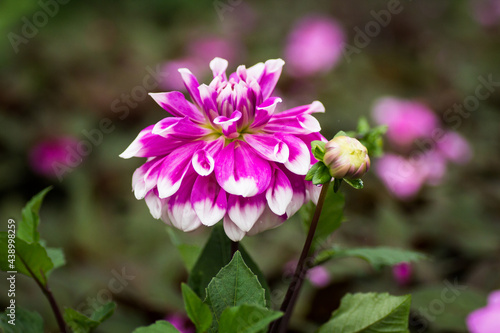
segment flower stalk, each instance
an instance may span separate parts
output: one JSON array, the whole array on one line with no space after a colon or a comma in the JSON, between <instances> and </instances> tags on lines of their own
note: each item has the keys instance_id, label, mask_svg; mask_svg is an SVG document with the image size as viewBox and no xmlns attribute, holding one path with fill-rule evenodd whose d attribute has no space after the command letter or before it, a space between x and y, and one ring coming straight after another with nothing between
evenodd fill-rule
<instances>
[{"instance_id":1,"label":"flower stalk","mask_svg":"<svg viewBox=\"0 0 500 333\"><path fill-rule=\"evenodd\" d=\"M320 216L331 180L329 180L322 185L322 189L318 201L311 223L305 243L295 271L280 309L284 313L283 317L274 322L269 331L271 333L285 333L290 319L304 279L310 267L308 264L312 258L310 254L311 247Z\"/></svg>"}]
</instances>

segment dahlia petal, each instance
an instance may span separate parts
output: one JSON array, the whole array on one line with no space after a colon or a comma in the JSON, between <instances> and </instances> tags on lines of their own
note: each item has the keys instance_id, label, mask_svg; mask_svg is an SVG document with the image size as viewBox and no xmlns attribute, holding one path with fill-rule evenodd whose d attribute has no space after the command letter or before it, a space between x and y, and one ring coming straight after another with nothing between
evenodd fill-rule
<instances>
[{"instance_id":1,"label":"dahlia petal","mask_svg":"<svg viewBox=\"0 0 500 333\"><path fill-rule=\"evenodd\" d=\"M158 183L157 185L160 198L165 198L174 194L179 190L182 180L184 177L190 166L193 154L204 143L200 142L185 144L183 147L174 151L164 159L163 165L158 177Z\"/></svg>"},{"instance_id":2,"label":"dahlia petal","mask_svg":"<svg viewBox=\"0 0 500 333\"><path fill-rule=\"evenodd\" d=\"M187 177L182 187L173 195L169 199L167 204L168 210L167 209L168 216L172 224L177 228L186 232L192 231L201 226L201 222L193 208L190 200L192 189L196 174L194 173Z\"/></svg>"},{"instance_id":3,"label":"dahlia petal","mask_svg":"<svg viewBox=\"0 0 500 333\"><path fill-rule=\"evenodd\" d=\"M201 104L200 105L205 113L211 121L218 116L217 97L217 92L211 87L203 84L198 87Z\"/></svg>"},{"instance_id":4,"label":"dahlia petal","mask_svg":"<svg viewBox=\"0 0 500 333\"><path fill-rule=\"evenodd\" d=\"M282 170L285 175L289 180L293 191L293 195L291 200L286 210L286 214L288 218L294 215L302 206L306 201L306 187L304 177L293 173L286 168L282 168Z\"/></svg>"},{"instance_id":5,"label":"dahlia petal","mask_svg":"<svg viewBox=\"0 0 500 333\"><path fill-rule=\"evenodd\" d=\"M164 109L168 112L175 117L188 117L194 120L199 121L203 121L203 116L199 110L193 105L186 100L183 94L177 91L172 92L154 93L149 93L150 96Z\"/></svg>"},{"instance_id":6,"label":"dahlia petal","mask_svg":"<svg viewBox=\"0 0 500 333\"><path fill-rule=\"evenodd\" d=\"M191 121L189 117L179 118L175 118L169 117L163 119L157 123L153 126L152 134L160 135L166 138L191 139L191 140L195 139L200 138L210 133L209 129L201 127L197 124Z\"/></svg>"},{"instance_id":7,"label":"dahlia petal","mask_svg":"<svg viewBox=\"0 0 500 333\"><path fill-rule=\"evenodd\" d=\"M216 158L215 174L218 182L226 192L236 195L240 195L244 197L250 197L263 192L267 189L271 179L271 168L268 162L264 160L255 153L246 142L232 142L221 150Z\"/></svg>"},{"instance_id":8,"label":"dahlia petal","mask_svg":"<svg viewBox=\"0 0 500 333\"><path fill-rule=\"evenodd\" d=\"M269 207L271 211L277 215L282 215L286 213L286 210L292 199L293 195L293 190L291 184L289 180L283 172L279 168L275 168L273 178L266 192L266 199Z\"/></svg>"},{"instance_id":9,"label":"dahlia petal","mask_svg":"<svg viewBox=\"0 0 500 333\"><path fill-rule=\"evenodd\" d=\"M229 239L230 238L233 242L238 242L242 240L245 235L245 232L238 227L228 216L225 216L223 222L223 224L224 230Z\"/></svg>"},{"instance_id":10,"label":"dahlia petal","mask_svg":"<svg viewBox=\"0 0 500 333\"><path fill-rule=\"evenodd\" d=\"M191 73L191 71L186 68L180 68L182 69L178 69L179 73L180 73L185 86L192 99L194 103L201 106L202 105L198 88L200 85L198 81L195 76Z\"/></svg>"},{"instance_id":11,"label":"dahlia petal","mask_svg":"<svg viewBox=\"0 0 500 333\"><path fill-rule=\"evenodd\" d=\"M267 123L271 118L276 108L277 104L282 102L282 99L278 97L270 97L262 103L256 107L255 116L255 121L251 124L251 128L256 128L261 126Z\"/></svg>"},{"instance_id":12,"label":"dahlia petal","mask_svg":"<svg viewBox=\"0 0 500 333\"><path fill-rule=\"evenodd\" d=\"M298 117L297 118L302 127L312 132L318 132L322 129L321 128L320 124L317 119L310 115L305 114Z\"/></svg>"},{"instance_id":13,"label":"dahlia petal","mask_svg":"<svg viewBox=\"0 0 500 333\"><path fill-rule=\"evenodd\" d=\"M285 62L281 59L274 59L266 61L265 65L265 69L259 81L262 91L262 95L264 100L271 96L272 93L282 72L282 68Z\"/></svg>"},{"instance_id":14,"label":"dahlia petal","mask_svg":"<svg viewBox=\"0 0 500 333\"><path fill-rule=\"evenodd\" d=\"M219 91L217 98L217 103L220 116L221 115L226 117L230 117L234 110L233 104L232 91L231 85L227 85Z\"/></svg>"},{"instance_id":15,"label":"dahlia petal","mask_svg":"<svg viewBox=\"0 0 500 333\"><path fill-rule=\"evenodd\" d=\"M305 181L306 191L306 195L305 202L310 201L312 201L315 205L318 202L322 187L320 186L315 185L310 181Z\"/></svg>"},{"instance_id":16,"label":"dahlia petal","mask_svg":"<svg viewBox=\"0 0 500 333\"><path fill-rule=\"evenodd\" d=\"M158 219L161 217L162 213L162 204L161 200L158 196L158 195L153 192L155 191L150 191L144 198L147 205L153 218Z\"/></svg>"},{"instance_id":17,"label":"dahlia petal","mask_svg":"<svg viewBox=\"0 0 500 333\"><path fill-rule=\"evenodd\" d=\"M264 211L259 218L252 228L247 234L247 235L251 236L276 227L282 224L288 217L285 215L278 216L269 209L267 206Z\"/></svg>"},{"instance_id":18,"label":"dahlia petal","mask_svg":"<svg viewBox=\"0 0 500 333\"><path fill-rule=\"evenodd\" d=\"M325 113L325 108L323 104L319 101L315 101L311 103L312 104L299 106L273 115L273 118L279 118L296 117L303 114L321 113Z\"/></svg>"},{"instance_id":19,"label":"dahlia petal","mask_svg":"<svg viewBox=\"0 0 500 333\"><path fill-rule=\"evenodd\" d=\"M265 64L261 62L260 62L246 69L246 74L247 78L246 78L245 82L249 82L252 80L256 80L259 84L265 69Z\"/></svg>"},{"instance_id":20,"label":"dahlia petal","mask_svg":"<svg viewBox=\"0 0 500 333\"><path fill-rule=\"evenodd\" d=\"M264 131L270 133L274 133L274 132L278 133L297 134L301 135L310 134L312 131L305 127L303 123L299 121L299 117L295 117L277 118L273 116L264 127Z\"/></svg>"},{"instance_id":21,"label":"dahlia petal","mask_svg":"<svg viewBox=\"0 0 500 333\"><path fill-rule=\"evenodd\" d=\"M228 66L228 61L224 59L217 57L210 62L210 67L213 73L214 78L218 76L224 77L225 79L225 72Z\"/></svg>"},{"instance_id":22,"label":"dahlia petal","mask_svg":"<svg viewBox=\"0 0 500 333\"><path fill-rule=\"evenodd\" d=\"M253 226L263 212L266 206L265 201L265 196L262 194L251 197L243 197L239 195L229 195L228 202L228 214L232 221L243 231L248 232Z\"/></svg>"},{"instance_id":23,"label":"dahlia petal","mask_svg":"<svg viewBox=\"0 0 500 333\"><path fill-rule=\"evenodd\" d=\"M144 198L147 192L146 187L145 181L144 177L151 164L147 164L150 162L147 162L141 166L134 171L132 178L132 188L134 192L135 197L139 200Z\"/></svg>"},{"instance_id":24,"label":"dahlia petal","mask_svg":"<svg viewBox=\"0 0 500 333\"><path fill-rule=\"evenodd\" d=\"M153 157L162 155L166 155L185 143L183 140L169 140L158 135L152 134L152 131L155 125L150 125L140 132L136 138L127 148L124 152L119 155L122 158L127 159L133 157Z\"/></svg>"},{"instance_id":25,"label":"dahlia petal","mask_svg":"<svg viewBox=\"0 0 500 333\"><path fill-rule=\"evenodd\" d=\"M277 138L273 135L267 134L244 134L244 140L261 156L268 160L277 162L284 163L288 160L289 156L289 147L282 141Z\"/></svg>"},{"instance_id":26,"label":"dahlia petal","mask_svg":"<svg viewBox=\"0 0 500 333\"><path fill-rule=\"evenodd\" d=\"M202 176L206 176L212 173L213 170L215 165L214 160L210 153L205 150L197 150L193 156L192 161L193 166L195 170L198 174Z\"/></svg>"},{"instance_id":27,"label":"dahlia petal","mask_svg":"<svg viewBox=\"0 0 500 333\"><path fill-rule=\"evenodd\" d=\"M296 137L291 135L281 135L281 140L285 142L289 148L289 156L288 161L284 163L285 167L296 174L301 175L306 175L309 169L311 160L310 157L310 152L307 146L303 141Z\"/></svg>"},{"instance_id":28,"label":"dahlia petal","mask_svg":"<svg viewBox=\"0 0 500 333\"><path fill-rule=\"evenodd\" d=\"M147 163L150 163L147 171L144 176L145 188L146 191L149 191L156 187L157 187L159 175L163 167L163 163L165 159L165 157L160 157L153 159Z\"/></svg>"},{"instance_id":29,"label":"dahlia petal","mask_svg":"<svg viewBox=\"0 0 500 333\"><path fill-rule=\"evenodd\" d=\"M191 197L191 202L194 210L201 221L201 223L207 226L212 226L222 219L226 213L227 209L227 198L226 193L218 184L213 174L206 177L202 176L198 176L193 186Z\"/></svg>"}]
</instances>

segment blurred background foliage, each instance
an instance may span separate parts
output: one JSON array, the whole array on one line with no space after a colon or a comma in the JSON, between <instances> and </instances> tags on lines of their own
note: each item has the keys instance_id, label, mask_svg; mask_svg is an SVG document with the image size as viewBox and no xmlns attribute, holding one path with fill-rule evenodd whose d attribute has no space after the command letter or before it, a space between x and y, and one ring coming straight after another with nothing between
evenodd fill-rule
<instances>
[{"instance_id":1,"label":"blurred background foliage","mask_svg":"<svg viewBox=\"0 0 500 333\"><path fill-rule=\"evenodd\" d=\"M115 315L99 328L98 332L125 332L183 310L180 284L188 275L163 223L152 218L144 202L136 200L130 190L132 171L142 163L141 159L123 160L118 157L141 129L167 116L149 97L138 100L125 116L112 110L112 105L141 85L149 70L187 55L204 60L205 54L188 49L192 39L214 37L228 40L239 49L229 65L232 72L240 62L249 66L267 59L283 57L287 37L295 22L307 14L321 14L335 19L344 29L346 43L355 46L356 27L362 28L374 19L370 11L386 9L389 1L201 1L161 0L139 1L67 1L16 51L8 37L12 32L21 36L24 23L43 9L38 1L5 0L0 5L0 107L0 208L3 231L8 218L19 219L22 206L32 196L48 185L56 186L47 197L41 211L41 234L51 246L64 248L68 264L51 275L51 286L61 305L84 310L107 295L108 284L116 271L135 276L120 292L111 294L118 305ZM310 332L327 320L345 292L386 291L395 294L413 293L411 332L465 332L465 314L485 304L487 292L500 288L500 250L500 146L500 95L497 89L455 129L468 140L475 155L469 163L449 168L440 186L426 186L417 196L403 201L391 195L372 171L365 178L365 189L358 191L343 186L346 197L345 222L334 236L334 243L345 246L393 246L425 252L433 259L413 265L409 284L397 284L390 268L375 271L359 259L341 259L326 266L332 278L327 286L320 288L307 284L292 324L296 332ZM500 22L486 25L476 18L476 0L401 1L402 10L359 52L340 58L334 69L300 79L285 69L277 88L287 107L321 100L327 113L317 115L324 136L330 138L338 131L355 129L359 116L369 117L375 99L388 95L423 101L441 120L445 111L474 93L480 76L492 75L495 82L500 81L498 56L500 49ZM297 215L279 228L242 241L267 276L273 289L284 290L284 264L298 257L304 234ZM39 173L30 161L30 152L39 142L65 136L88 141L83 131L96 133L103 118L110 118L113 130L102 134L80 164L64 174L62 181ZM17 303L44 316L47 332L54 332L56 325L45 298L32 281L18 275ZM210 231L206 229L187 234L175 233L188 244L203 245ZM465 287L451 303L441 299L448 281ZM200 81L208 82L208 60L198 74ZM0 306L7 306L6 293L0 294Z\"/></svg>"}]
</instances>

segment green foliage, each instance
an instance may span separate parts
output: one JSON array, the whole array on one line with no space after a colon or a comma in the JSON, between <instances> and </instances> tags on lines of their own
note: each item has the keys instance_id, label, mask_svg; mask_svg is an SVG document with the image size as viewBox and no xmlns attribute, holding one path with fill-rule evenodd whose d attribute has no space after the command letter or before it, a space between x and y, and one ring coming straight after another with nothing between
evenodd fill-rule
<instances>
[{"instance_id":1,"label":"green foliage","mask_svg":"<svg viewBox=\"0 0 500 333\"><path fill-rule=\"evenodd\" d=\"M226 235L220 223L212 227L211 235L194 266L188 279L188 284L193 291L203 300L206 296L205 290L212 279L219 271L231 261L231 241ZM252 259L247 253L241 244L239 244L240 253L246 264L257 276L261 285L266 291L266 303L270 305L270 292L269 287L264 276L258 267Z\"/></svg>"},{"instance_id":2,"label":"green foliage","mask_svg":"<svg viewBox=\"0 0 500 333\"><path fill-rule=\"evenodd\" d=\"M335 230L339 228L344 219L343 212L345 201L344 197L342 193L334 193L333 191L329 191L324 202L323 209L319 219L317 228L313 239L312 250L313 250L323 243ZM311 201L303 206L299 212L303 220L305 228L308 230L316 207Z\"/></svg>"},{"instance_id":3,"label":"green foliage","mask_svg":"<svg viewBox=\"0 0 500 333\"><path fill-rule=\"evenodd\" d=\"M236 332L241 333L255 333L260 332L264 329L273 321L281 317L284 313L270 310L265 308L253 305L243 304L243 305L227 308L222 313L219 324L219 333L232 333Z\"/></svg>"},{"instance_id":4,"label":"green foliage","mask_svg":"<svg viewBox=\"0 0 500 333\"><path fill-rule=\"evenodd\" d=\"M210 305L215 319L211 327L216 330L222 315L223 311L227 308L245 304L256 305L262 307L266 307L265 291L262 287L257 277L245 263L239 251L237 251L229 264L220 270L220 272L212 279L207 288L207 294L206 303Z\"/></svg>"},{"instance_id":5,"label":"green foliage","mask_svg":"<svg viewBox=\"0 0 500 333\"><path fill-rule=\"evenodd\" d=\"M311 150L315 158L319 161L323 161L325 153L325 142L316 140L311 142Z\"/></svg>"},{"instance_id":6,"label":"green foliage","mask_svg":"<svg viewBox=\"0 0 500 333\"><path fill-rule=\"evenodd\" d=\"M168 322L163 320L160 320L155 323L149 326L145 327L138 328L133 331L133 333L179 333L179 332L173 325Z\"/></svg>"},{"instance_id":7,"label":"green foliage","mask_svg":"<svg viewBox=\"0 0 500 333\"><path fill-rule=\"evenodd\" d=\"M203 303L201 299L196 294L189 286L183 283L182 286L182 293L186 311L187 314L196 327L197 332L206 332L210 327L212 323L212 313L209 306Z\"/></svg>"},{"instance_id":8,"label":"green foliage","mask_svg":"<svg viewBox=\"0 0 500 333\"><path fill-rule=\"evenodd\" d=\"M334 193L337 193L340 188L341 185L343 181L343 178L335 178L333 184L333 189Z\"/></svg>"},{"instance_id":9,"label":"green foliage","mask_svg":"<svg viewBox=\"0 0 500 333\"><path fill-rule=\"evenodd\" d=\"M51 190L51 186L46 188L34 196L25 206L22 211L22 218L20 222L17 226L17 237L23 240L27 243L35 243L39 242L39 236L38 227L40 219L39 216L39 210L45 195Z\"/></svg>"},{"instance_id":10,"label":"green foliage","mask_svg":"<svg viewBox=\"0 0 500 333\"><path fill-rule=\"evenodd\" d=\"M46 286L48 273L54 268L54 264L43 246L37 243L29 244L22 240L16 237L15 240L15 260L9 259L7 250L8 242L8 236L7 232L0 232L0 267L2 271L16 271L20 273L36 279L43 285Z\"/></svg>"},{"instance_id":11,"label":"green foliage","mask_svg":"<svg viewBox=\"0 0 500 333\"><path fill-rule=\"evenodd\" d=\"M348 132L345 135L356 138L367 148L368 152L371 157L380 157L383 153L383 136L387 131L387 126L384 125L371 128L366 118L362 116L358 122L357 130Z\"/></svg>"},{"instance_id":12,"label":"green foliage","mask_svg":"<svg viewBox=\"0 0 500 333\"><path fill-rule=\"evenodd\" d=\"M109 302L102 306L93 313L90 318L77 311L70 308L66 308L64 312L64 319L66 323L71 329L75 333L88 333L99 326L102 322L109 318L113 313L115 309L116 305L114 302Z\"/></svg>"},{"instance_id":13,"label":"green foliage","mask_svg":"<svg viewBox=\"0 0 500 333\"><path fill-rule=\"evenodd\" d=\"M408 262L421 260L427 258L424 254L417 252L395 248L385 247L344 249L337 247L331 249L325 250L318 254L315 260L315 264L318 265L332 259L350 257L358 257L370 263L375 269L379 269L384 266L391 266L403 262Z\"/></svg>"},{"instance_id":14,"label":"green foliage","mask_svg":"<svg viewBox=\"0 0 500 333\"><path fill-rule=\"evenodd\" d=\"M319 333L341 332L346 333L401 333L408 332L408 322L411 299L411 295L401 296L392 296L386 293L379 294L375 293L360 293L356 294L348 294L344 296L338 309L332 313L331 319L319 329Z\"/></svg>"},{"instance_id":15,"label":"green foliage","mask_svg":"<svg viewBox=\"0 0 500 333\"><path fill-rule=\"evenodd\" d=\"M343 180L348 184L354 188L357 189L362 189L364 186L364 184L362 180L360 179L350 179L344 178Z\"/></svg>"},{"instance_id":16,"label":"green foliage","mask_svg":"<svg viewBox=\"0 0 500 333\"><path fill-rule=\"evenodd\" d=\"M7 309L2 313L0 315L0 332L5 333L44 333L43 320L41 316L36 312L32 312L16 306L15 311L15 325L12 325L7 322L12 319L6 315L11 311Z\"/></svg>"},{"instance_id":17,"label":"green foliage","mask_svg":"<svg viewBox=\"0 0 500 333\"><path fill-rule=\"evenodd\" d=\"M171 241L179 252L188 272L191 272L195 264L198 257L199 257L202 250L199 246L190 244L183 243L178 237L175 231L172 227L167 227L167 232Z\"/></svg>"}]
</instances>

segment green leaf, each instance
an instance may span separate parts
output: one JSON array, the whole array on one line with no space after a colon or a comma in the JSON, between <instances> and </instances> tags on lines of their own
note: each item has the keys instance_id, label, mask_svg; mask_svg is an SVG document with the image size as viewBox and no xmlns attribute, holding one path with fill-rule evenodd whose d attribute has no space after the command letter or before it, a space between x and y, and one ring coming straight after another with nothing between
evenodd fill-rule
<instances>
[{"instance_id":1,"label":"green leaf","mask_svg":"<svg viewBox=\"0 0 500 333\"><path fill-rule=\"evenodd\" d=\"M384 266L392 266L399 263L422 260L427 258L427 256L421 253L408 250L386 247L375 247L373 248L357 248L347 249L335 248L322 251L317 256L315 260L315 265L318 265L328 260L332 259L350 257L358 257L370 263L375 269L379 269Z\"/></svg>"},{"instance_id":2,"label":"green leaf","mask_svg":"<svg viewBox=\"0 0 500 333\"><path fill-rule=\"evenodd\" d=\"M324 163L317 162L318 166L319 165L313 177L312 181L314 185L317 185L324 184L330 181L332 177L328 169Z\"/></svg>"},{"instance_id":3,"label":"green leaf","mask_svg":"<svg viewBox=\"0 0 500 333\"><path fill-rule=\"evenodd\" d=\"M311 150L315 158L319 161L323 161L325 153L325 145L326 143L322 141L317 140L311 142Z\"/></svg>"},{"instance_id":4,"label":"green leaf","mask_svg":"<svg viewBox=\"0 0 500 333\"><path fill-rule=\"evenodd\" d=\"M334 193L337 193L340 188L341 184L342 184L343 178L335 178L333 184L333 189Z\"/></svg>"},{"instance_id":5,"label":"green leaf","mask_svg":"<svg viewBox=\"0 0 500 333\"><path fill-rule=\"evenodd\" d=\"M168 322L163 320L160 320L155 323L149 326L135 329L132 333L180 333L172 324Z\"/></svg>"},{"instance_id":6,"label":"green leaf","mask_svg":"<svg viewBox=\"0 0 500 333\"><path fill-rule=\"evenodd\" d=\"M17 237L23 240L27 243L35 243L39 241L39 234L37 229L39 222L39 210L43 200L46 194L50 191L52 187L47 187L32 198L25 206L22 211L22 218L20 222L17 227Z\"/></svg>"},{"instance_id":7,"label":"green leaf","mask_svg":"<svg viewBox=\"0 0 500 333\"><path fill-rule=\"evenodd\" d=\"M346 294L341 301L340 307L332 313L331 319L324 325L320 327L319 333L343 332L344 333L402 333L409 332L408 327L408 322L411 299L411 295L401 296L392 296L386 293L381 294L373 293L360 293L356 294Z\"/></svg>"},{"instance_id":8,"label":"green leaf","mask_svg":"<svg viewBox=\"0 0 500 333\"><path fill-rule=\"evenodd\" d=\"M93 313L90 318L79 312L75 310L70 308L66 308L64 312L64 319L66 323L71 329L75 333L88 333L98 327L102 322L110 317L113 313L115 309L116 305L114 302L108 302L102 306Z\"/></svg>"},{"instance_id":9,"label":"green leaf","mask_svg":"<svg viewBox=\"0 0 500 333\"><path fill-rule=\"evenodd\" d=\"M53 264L53 267L51 271L55 269L64 265L65 263L65 258L63 250L60 248L51 248L45 247L47 254L51 260Z\"/></svg>"},{"instance_id":10,"label":"green leaf","mask_svg":"<svg viewBox=\"0 0 500 333\"><path fill-rule=\"evenodd\" d=\"M335 230L339 228L344 218L343 215L343 211L345 200L342 193L334 193L333 191L329 190L325 199L322 212L319 219L317 228L313 239L312 248L313 250L326 240ZM316 207L311 201L301 208L300 213L303 220L306 230L309 230L310 224Z\"/></svg>"},{"instance_id":11,"label":"green leaf","mask_svg":"<svg viewBox=\"0 0 500 333\"><path fill-rule=\"evenodd\" d=\"M316 172L320 167L322 165L324 165L324 163L320 161L316 163L309 169L309 170L305 177L306 182L307 181L311 181L313 178Z\"/></svg>"},{"instance_id":12,"label":"green leaf","mask_svg":"<svg viewBox=\"0 0 500 333\"><path fill-rule=\"evenodd\" d=\"M205 301L210 305L215 319L213 326L217 327L219 321L222 313L226 308L246 304L257 305L262 307L266 307L265 292L258 280L256 275L251 271L245 263L239 251L237 251L229 264L220 270L220 272L212 279L207 288L207 297Z\"/></svg>"},{"instance_id":13,"label":"green leaf","mask_svg":"<svg viewBox=\"0 0 500 333\"><path fill-rule=\"evenodd\" d=\"M370 126L366 118L367 117L362 117L358 120L357 131L360 135L363 135L370 131Z\"/></svg>"},{"instance_id":14,"label":"green leaf","mask_svg":"<svg viewBox=\"0 0 500 333\"><path fill-rule=\"evenodd\" d=\"M179 252L188 272L191 272L201 252L201 248L196 245L186 244L182 242L178 237L172 227L167 227L167 232L172 242Z\"/></svg>"},{"instance_id":15,"label":"green leaf","mask_svg":"<svg viewBox=\"0 0 500 333\"><path fill-rule=\"evenodd\" d=\"M351 179L343 178L344 181L351 186L356 189L362 189L364 185L362 180L360 179Z\"/></svg>"},{"instance_id":16,"label":"green leaf","mask_svg":"<svg viewBox=\"0 0 500 333\"><path fill-rule=\"evenodd\" d=\"M0 232L0 269L3 271L17 271L17 272L37 279L45 286L47 282L46 278L48 273L52 270L54 266L44 247L37 243L28 244L23 240L16 237L15 240L15 260L12 261L13 258L8 258L8 236L7 232Z\"/></svg>"},{"instance_id":17,"label":"green leaf","mask_svg":"<svg viewBox=\"0 0 500 333\"><path fill-rule=\"evenodd\" d=\"M242 305L228 308L224 310L221 316L219 326L219 333L232 333L236 332L241 333L256 333L266 329L271 322L281 317L284 313L270 310L265 308L253 305L244 304Z\"/></svg>"},{"instance_id":18,"label":"green leaf","mask_svg":"<svg viewBox=\"0 0 500 333\"><path fill-rule=\"evenodd\" d=\"M219 271L231 261L231 242L224 232L221 222L213 227L211 235L194 266L188 279L188 284L191 288L201 299L205 299L206 295L205 290L212 279ZM257 276L261 285L266 291L266 302L270 306L270 289L263 274L240 242L239 249L244 260L248 266Z\"/></svg>"},{"instance_id":19,"label":"green leaf","mask_svg":"<svg viewBox=\"0 0 500 333\"><path fill-rule=\"evenodd\" d=\"M340 131L336 133L334 137L334 138L340 136L349 136L345 133L347 132L341 131Z\"/></svg>"},{"instance_id":20,"label":"green leaf","mask_svg":"<svg viewBox=\"0 0 500 333\"><path fill-rule=\"evenodd\" d=\"M212 323L212 313L208 305L203 303L202 301L190 287L186 284L182 283L182 293L184 301L186 312L188 316L195 325L198 332L206 332L210 327Z\"/></svg>"},{"instance_id":21,"label":"green leaf","mask_svg":"<svg viewBox=\"0 0 500 333\"><path fill-rule=\"evenodd\" d=\"M36 312L32 312L17 306L15 308L15 316L13 312L11 316L7 316L12 312L7 308L4 312L0 314L0 332L5 333L44 333L43 320L41 316ZM14 322L10 321L14 318ZM10 324L15 322L15 325Z\"/></svg>"}]
</instances>

